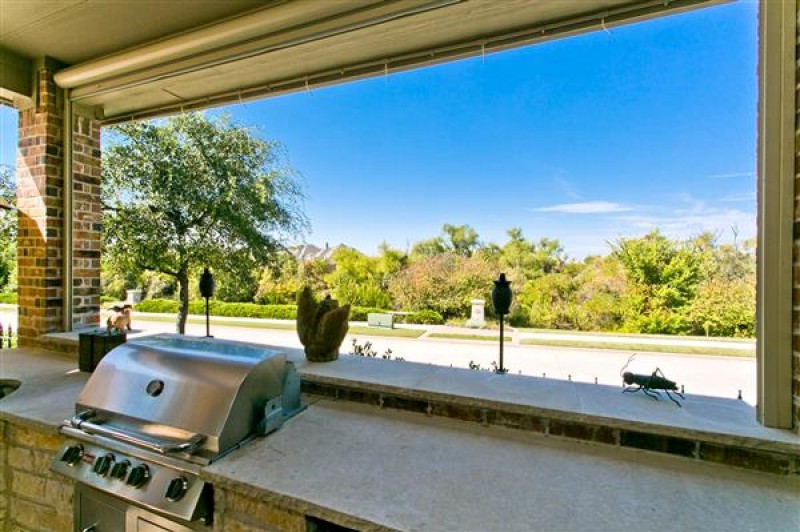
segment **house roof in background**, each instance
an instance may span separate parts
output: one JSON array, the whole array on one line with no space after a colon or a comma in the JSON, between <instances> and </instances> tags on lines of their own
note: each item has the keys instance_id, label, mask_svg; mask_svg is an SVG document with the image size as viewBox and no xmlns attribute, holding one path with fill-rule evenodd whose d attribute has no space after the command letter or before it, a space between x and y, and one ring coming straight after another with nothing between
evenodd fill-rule
<instances>
[{"instance_id":1,"label":"house roof in background","mask_svg":"<svg viewBox=\"0 0 800 532\"><path fill-rule=\"evenodd\" d=\"M331 247L326 242L325 247L321 248L312 244L306 244L290 248L289 249L290 253L299 261L307 261L320 259L327 260L331 260L334 253L338 250L348 246L341 244Z\"/></svg>"}]
</instances>

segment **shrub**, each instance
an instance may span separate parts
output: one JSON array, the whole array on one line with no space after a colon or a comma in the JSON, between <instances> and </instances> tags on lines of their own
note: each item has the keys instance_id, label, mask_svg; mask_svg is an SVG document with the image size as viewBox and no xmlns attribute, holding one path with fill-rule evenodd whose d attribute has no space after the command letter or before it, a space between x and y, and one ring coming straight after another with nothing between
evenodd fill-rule
<instances>
[{"instance_id":1,"label":"shrub","mask_svg":"<svg viewBox=\"0 0 800 532\"><path fill-rule=\"evenodd\" d=\"M209 304L209 313L214 316L259 318L270 319L283 319L292 320L296 318L297 305L260 305L252 303L229 303L213 300ZM179 308L179 302L174 300L148 299L135 305L134 309L140 312L163 313L177 313ZM205 300L195 300L189 302L189 314L205 314Z\"/></svg>"},{"instance_id":2,"label":"shrub","mask_svg":"<svg viewBox=\"0 0 800 532\"><path fill-rule=\"evenodd\" d=\"M146 299L134 305L134 310L141 312L158 313L177 313L179 308L178 301L173 300L155 299Z\"/></svg>"},{"instance_id":3,"label":"shrub","mask_svg":"<svg viewBox=\"0 0 800 532\"><path fill-rule=\"evenodd\" d=\"M209 314L215 316L294 320L297 316L297 306L288 304L263 305L252 303L229 303L211 299L209 303ZM160 299L147 299L135 305L133 309L140 312L161 313L178 313L179 301ZM423 310L406 316L399 320L406 323L425 324L444 324L444 319L437 311ZM367 321L369 313L388 313L392 310L368 307L351 307L349 321ZM201 315L205 313L205 300L194 300L189 302L189 314L196 314Z\"/></svg>"},{"instance_id":4,"label":"shrub","mask_svg":"<svg viewBox=\"0 0 800 532\"><path fill-rule=\"evenodd\" d=\"M404 316L402 322L409 324L415 324L438 325L444 324L444 319L440 313L430 310L423 310Z\"/></svg>"},{"instance_id":5,"label":"shrub","mask_svg":"<svg viewBox=\"0 0 800 532\"><path fill-rule=\"evenodd\" d=\"M120 301L119 299L113 296L107 295L101 295L100 299L101 303L107 303Z\"/></svg>"},{"instance_id":6,"label":"shrub","mask_svg":"<svg viewBox=\"0 0 800 532\"><path fill-rule=\"evenodd\" d=\"M0 293L0 303L9 304L16 304L17 302L17 294L15 293Z\"/></svg>"},{"instance_id":7,"label":"shrub","mask_svg":"<svg viewBox=\"0 0 800 532\"><path fill-rule=\"evenodd\" d=\"M493 279L496 275L495 268L486 260L480 256L464 257L450 253L445 253L418 260L389 279L389 291L394 302L403 308L407 308L415 311L434 310L446 318L469 316L471 298L489 299Z\"/></svg>"},{"instance_id":8,"label":"shrub","mask_svg":"<svg viewBox=\"0 0 800 532\"><path fill-rule=\"evenodd\" d=\"M210 314L216 316L254 318L295 320L297 315L297 306L288 304L276 305L261 305L253 303L228 303L212 301L210 305ZM204 314L204 301L192 301L189 310L191 314Z\"/></svg>"}]
</instances>

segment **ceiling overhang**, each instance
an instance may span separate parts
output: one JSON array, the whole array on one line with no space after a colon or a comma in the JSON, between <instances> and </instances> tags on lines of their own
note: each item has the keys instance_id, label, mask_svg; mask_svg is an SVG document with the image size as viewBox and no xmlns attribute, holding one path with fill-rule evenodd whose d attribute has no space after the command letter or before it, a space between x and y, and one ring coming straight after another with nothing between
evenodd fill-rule
<instances>
[{"instance_id":1,"label":"ceiling overhang","mask_svg":"<svg viewBox=\"0 0 800 532\"><path fill-rule=\"evenodd\" d=\"M195 13L195 20L206 20L205 24L153 37L154 27L140 33L152 35L148 42L137 38L135 27L118 39L138 44L107 53L113 43L99 38L105 53L92 56L92 50L80 41L71 55L86 58L56 73L56 83L70 91L70 98L106 124L219 105L339 83L502 50L718 3L726 0L418 0L341 0L334 2L315 0L273 0L253 9L207 21L220 7L212 2L209 14ZM13 83L20 90L32 89L24 84L25 47L3 32L0 42L12 50L0 53L0 88ZM123 17L132 3L112 3L87 0L108 17ZM157 0L136 2L139 9L156 9ZM173 13L173 19L165 15L164 26L175 27L182 19ZM17 74L9 77L7 64L14 64ZM253 4L244 0L237 4L240 10ZM56 50L47 53L63 61ZM200 10L209 3L192 3Z\"/></svg>"}]
</instances>

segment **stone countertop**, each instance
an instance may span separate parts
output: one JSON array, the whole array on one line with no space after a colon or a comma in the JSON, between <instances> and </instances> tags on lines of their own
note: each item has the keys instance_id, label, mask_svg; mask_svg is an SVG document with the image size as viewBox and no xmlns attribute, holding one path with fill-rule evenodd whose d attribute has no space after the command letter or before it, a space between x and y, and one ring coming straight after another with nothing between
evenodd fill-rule
<instances>
[{"instance_id":1,"label":"stone countertop","mask_svg":"<svg viewBox=\"0 0 800 532\"><path fill-rule=\"evenodd\" d=\"M31 426L49 432L56 432L62 421L73 415L77 396L85 384L89 375L78 371L76 357L64 356L43 350L27 348L0 350L0 379L16 379L22 383L18 389L0 400L0 418Z\"/></svg>"},{"instance_id":2,"label":"stone countertop","mask_svg":"<svg viewBox=\"0 0 800 532\"><path fill-rule=\"evenodd\" d=\"M253 495L290 504L294 509L346 526L364 526L364 521L392 530L634 530L664 525L677 530L800 530L800 479L769 475L632 450L580 443L504 429L345 402L319 400L271 436L255 441L204 470L214 484L249 489Z\"/></svg>"},{"instance_id":3,"label":"stone countertop","mask_svg":"<svg viewBox=\"0 0 800 532\"><path fill-rule=\"evenodd\" d=\"M449 530L614 529L639 527L642 523L659 523L691 529L774 530L800 529L800 478L764 474L624 448L587 444L530 433L352 403L317 399L307 409L270 437L256 440L202 471L212 481L339 524L365 529ZM76 359L34 349L0 350L0 379L20 379L23 386L0 401L0 418L52 432L73 412L75 400L89 376L76 370ZM299 364L301 374L334 377L344 371L353 382L397 380L387 384L446 390L429 366L347 357L335 364ZM466 385L475 396L484 397L479 384L491 383L496 376L465 370L452 392L460 395ZM518 393L509 388L504 389L519 401ZM353 378L354 366L363 366Z\"/></svg>"}]
</instances>

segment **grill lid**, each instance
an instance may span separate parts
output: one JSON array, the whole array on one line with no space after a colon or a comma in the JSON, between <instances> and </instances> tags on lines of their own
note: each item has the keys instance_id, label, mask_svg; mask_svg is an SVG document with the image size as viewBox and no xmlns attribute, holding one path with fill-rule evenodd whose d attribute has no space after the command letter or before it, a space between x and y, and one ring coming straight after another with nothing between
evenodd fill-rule
<instances>
[{"instance_id":1,"label":"grill lid","mask_svg":"<svg viewBox=\"0 0 800 532\"><path fill-rule=\"evenodd\" d=\"M285 354L257 345L207 338L193 338L169 333L134 339L115 348L103 358L78 397L76 408L77 413L93 411L77 421L92 427L88 431L144 446L160 452L182 451L186 452L201 451L212 456L225 452L252 434L264 417L264 407L268 401L281 395L286 371Z\"/></svg>"}]
</instances>

